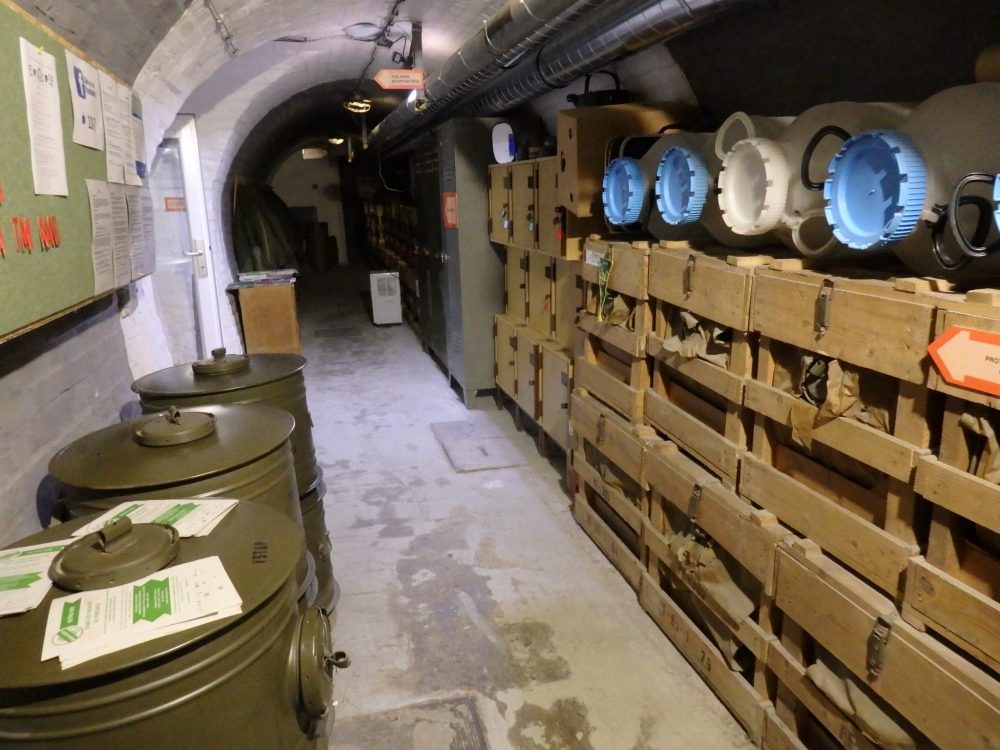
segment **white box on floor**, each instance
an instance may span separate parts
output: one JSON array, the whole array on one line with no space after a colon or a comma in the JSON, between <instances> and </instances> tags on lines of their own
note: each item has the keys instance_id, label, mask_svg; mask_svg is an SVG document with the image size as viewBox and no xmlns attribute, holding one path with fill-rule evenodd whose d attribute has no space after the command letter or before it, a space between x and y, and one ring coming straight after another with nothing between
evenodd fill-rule
<instances>
[{"instance_id":1,"label":"white box on floor","mask_svg":"<svg viewBox=\"0 0 1000 750\"><path fill-rule=\"evenodd\" d=\"M373 317L375 325L402 324L401 300L399 276L397 272L376 272L370 274L370 282Z\"/></svg>"}]
</instances>

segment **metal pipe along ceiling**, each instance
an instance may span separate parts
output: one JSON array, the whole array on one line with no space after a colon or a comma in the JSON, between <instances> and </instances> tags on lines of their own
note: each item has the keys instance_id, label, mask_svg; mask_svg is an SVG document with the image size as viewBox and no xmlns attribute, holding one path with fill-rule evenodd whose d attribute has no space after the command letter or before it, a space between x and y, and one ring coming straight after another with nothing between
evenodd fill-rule
<instances>
[{"instance_id":1,"label":"metal pipe along ceiling","mask_svg":"<svg viewBox=\"0 0 1000 750\"><path fill-rule=\"evenodd\" d=\"M463 114L485 115L509 110L550 90L567 84L616 60L673 37L740 4L746 4L756 0L665 0L637 3L632 0L614 0L588 16L583 23L558 36L543 48L536 59L522 63L496 80L484 93L461 108Z\"/></svg>"},{"instance_id":2,"label":"metal pipe along ceiling","mask_svg":"<svg viewBox=\"0 0 1000 750\"><path fill-rule=\"evenodd\" d=\"M484 23L483 27L444 63L436 75L428 79L426 86L428 102L419 113L402 104L387 116L372 133L372 144L384 145L401 137L405 131L431 124L456 106L460 97L481 88L485 82L496 76L587 12L599 6L602 0L509 0L500 10Z\"/></svg>"},{"instance_id":3,"label":"metal pipe along ceiling","mask_svg":"<svg viewBox=\"0 0 1000 750\"><path fill-rule=\"evenodd\" d=\"M511 1L454 56L447 61L427 90L435 95L449 84L438 84L459 75L460 65L468 72L464 81L455 83L419 115L402 106L392 112L375 132L374 142L381 147L389 147L417 129L454 114L489 115L507 111L553 89L560 87L611 62L673 37L736 6L762 0L666 0L654 1L618 0L557 4L564 11L550 22L535 27L532 33L503 53L485 40L494 19L500 19L500 26L512 33L504 38L516 39L513 33L517 25L501 23L523 5L526 16L540 18L534 9L527 8L527 0ZM490 59L484 68L473 72L473 61L484 61ZM535 2L549 7L550 16L557 12L556 3ZM473 98L457 101L460 95L474 93ZM526 52L543 45L529 57ZM509 67L518 57L522 58L519 64Z\"/></svg>"}]
</instances>

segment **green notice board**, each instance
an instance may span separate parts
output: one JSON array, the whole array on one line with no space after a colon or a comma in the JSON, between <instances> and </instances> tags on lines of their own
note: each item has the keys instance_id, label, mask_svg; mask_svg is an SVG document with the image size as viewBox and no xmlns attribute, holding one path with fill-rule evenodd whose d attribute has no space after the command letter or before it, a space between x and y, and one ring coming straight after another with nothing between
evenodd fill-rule
<instances>
[{"instance_id":1,"label":"green notice board","mask_svg":"<svg viewBox=\"0 0 1000 750\"><path fill-rule=\"evenodd\" d=\"M100 69L93 61L6 0L0 0L0 183L4 198L0 206L0 227L6 246L5 257L0 258L0 341L47 319L80 306L94 297L94 277L91 250L90 206L85 179L107 180L105 153L72 143L73 119L65 56L66 49ZM35 196L34 189L25 96L21 75L20 41L21 37L56 57L69 197ZM41 249L37 218L51 215L57 218L62 245L46 251ZM34 248L31 253L17 251L12 219L27 217L31 225Z\"/></svg>"}]
</instances>

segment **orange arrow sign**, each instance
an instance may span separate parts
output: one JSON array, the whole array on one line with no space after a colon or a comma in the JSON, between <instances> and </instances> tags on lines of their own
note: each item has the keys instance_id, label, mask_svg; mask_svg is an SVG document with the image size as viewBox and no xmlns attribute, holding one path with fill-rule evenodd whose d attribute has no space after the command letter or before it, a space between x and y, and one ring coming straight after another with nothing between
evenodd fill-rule
<instances>
[{"instance_id":1,"label":"orange arrow sign","mask_svg":"<svg viewBox=\"0 0 1000 750\"><path fill-rule=\"evenodd\" d=\"M950 383L1000 397L1000 334L957 326L953 326L931 343L928 350L942 377Z\"/></svg>"},{"instance_id":2,"label":"orange arrow sign","mask_svg":"<svg viewBox=\"0 0 1000 750\"><path fill-rule=\"evenodd\" d=\"M383 69L378 72L374 79L377 84L383 89L389 90L422 89L424 85L425 74L423 69Z\"/></svg>"}]
</instances>

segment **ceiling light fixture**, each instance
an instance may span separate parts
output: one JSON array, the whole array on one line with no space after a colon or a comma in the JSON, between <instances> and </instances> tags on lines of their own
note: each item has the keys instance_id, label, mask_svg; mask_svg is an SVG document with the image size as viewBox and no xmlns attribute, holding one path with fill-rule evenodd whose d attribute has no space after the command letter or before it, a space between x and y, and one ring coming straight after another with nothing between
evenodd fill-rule
<instances>
[{"instance_id":1,"label":"ceiling light fixture","mask_svg":"<svg viewBox=\"0 0 1000 750\"><path fill-rule=\"evenodd\" d=\"M345 139L341 137L333 137L328 139L328 142L333 145L342 145L345 141Z\"/></svg>"}]
</instances>

